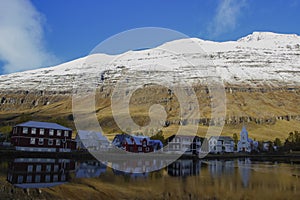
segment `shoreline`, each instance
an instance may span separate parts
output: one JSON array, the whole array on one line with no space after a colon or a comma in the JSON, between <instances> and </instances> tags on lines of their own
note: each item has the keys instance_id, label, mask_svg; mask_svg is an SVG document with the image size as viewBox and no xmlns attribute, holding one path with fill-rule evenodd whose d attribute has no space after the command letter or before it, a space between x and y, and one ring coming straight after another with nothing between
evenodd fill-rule
<instances>
[{"instance_id":1,"label":"shoreline","mask_svg":"<svg viewBox=\"0 0 300 200\"><path fill-rule=\"evenodd\" d=\"M239 153L217 154L209 154L202 158L195 155L182 155L180 156L171 154L167 156L174 157L178 157L178 159L188 159L209 160L216 159L221 160L234 159L245 158L249 158L256 161L283 161L300 162L300 152L294 152L290 153L286 152L277 152L275 153L261 153L255 154ZM25 157L45 157L64 158L81 160L88 159L97 159L92 154L87 151L62 152L33 152L17 151L13 149L0 149L0 159L6 158ZM127 154L121 154L113 152L109 152L102 155L101 157L104 159L107 158L111 158L113 157L122 159L122 155L123 156ZM145 155L139 154L133 157L138 158L160 158L158 157L167 155L165 154L149 155Z\"/></svg>"}]
</instances>

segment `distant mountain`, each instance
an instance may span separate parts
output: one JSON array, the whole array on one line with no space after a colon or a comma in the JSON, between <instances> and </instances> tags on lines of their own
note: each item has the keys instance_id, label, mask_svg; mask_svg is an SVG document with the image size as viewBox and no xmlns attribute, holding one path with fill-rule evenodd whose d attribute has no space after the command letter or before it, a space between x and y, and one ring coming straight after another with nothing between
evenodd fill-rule
<instances>
[{"instance_id":1,"label":"distant mountain","mask_svg":"<svg viewBox=\"0 0 300 200\"><path fill-rule=\"evenodd\" d=\"M243 123L249 124L249 132L254 134L257 138L266 139L277 136L283 139L289 131L293 131L300 128L300 37L294 34L280 34L268 32L255 32L236 41L220 42L207 41L196 38L171 41L153 49L143 49L136 51L130 51L120 55L114 55L96 54L52 67L39 69L0 76L0 124L6 125L27 119L38 119L51 120L57 118L72 123L72 93L73 87L90 89L89 81L98 88L98 101L96 107L99 120L110 134L118 131L111 114L110 105L110 99L114 85L122 79L125 73L128 83L137 84L158 81L163 85L172 77L172 81L185 81L193 84L202 110L201 119L197 119L201 125L198 133L203 135L210 120L210 103L209 94L201 92L202 80L218 76L224 83L226 94L227 108L226 125L224 130L225 134L231 134L239 131ZM165 131L169 134L175 131L180 121L175 116L179 109L175 102L176 98L170 95L162 88L151 86L147 92L139 90L132 99L131 103L135 112L132 116L140 125L147 123L149 105L154 102L159 102L170 112L168 118L170 126ZM154 62L159 62L162 66L151 66ZM196 44L197 48L189 48L191 43ZM150 73L147 76L148 71L155 72L155 76ZM146 79L141 79L144 75Z\"/></svg>"},{"instance_id":2,"label":"distant mountain","mask_svg":"<svg viewBox=\"0 0 300 200\"><path fill-rule=\"evenodd\" d=\"M99 76L101 70L108 69L112 71L119 71L120 67L131 68L135 66L149 64L153 59L165 61L167 56L174 56L169 61L170 71L177 73L176 69L179 65L185 72L179 74L184 78L190 78L190 75L204 68L208 68L211 66L189 66L183 60L193 61L206 63L211 61L216 69L218 74L226 83L255 85L264 82L282 83L290 85L299 85L300 81L300 37L294 34L279 34L268 32L255 32L236 41L220 42L206 41L195 38L191 38L204 51L200 52L183 51L186 44L190 42L190 39L183 39L169 42L153 49L126 52L126 60L118 59L118 65L104 66L102 64L111 59L122 57L122 55L111 56L102 54L97 54L89 58L85 57L53 67L45 68L0 76L0 89L5 90L18 90L22 89L27 90L35 90L67 91L72 89L73 80L79 76L85 78L94 77L95 73ZM158 52L157 49L167 49L172 46L182 50L182 55L178 56L165 52ZM211 70L212 74L207 74L207 76L215 75L215 70ZM91 63L92 58L95 62ZM194 76L195 80L198 77Z\"/></svg>"}]
</instances>

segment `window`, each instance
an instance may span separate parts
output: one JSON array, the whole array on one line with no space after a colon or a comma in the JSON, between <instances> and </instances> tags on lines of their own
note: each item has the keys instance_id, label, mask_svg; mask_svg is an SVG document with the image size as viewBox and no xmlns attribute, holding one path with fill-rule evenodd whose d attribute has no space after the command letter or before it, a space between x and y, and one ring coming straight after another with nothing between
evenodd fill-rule
<instances>
[{"instance_id":1,"label":"window","mask_svg":"<svg viewBox=\"0 0 300 200\"><path fill-rule=\"evenodd\" d=\"M41 170L41 165L37 165L36 168L36 172L40 172Z\"/></svg>"},{"instance_id":2,"label":"window","mask_svg":"<svg viewBox=\"0 0 300 200\"><path fill-rule=\"evenodd\" d=\"M52 129L49 130L49 135L52 136L54 135L54 130Z\"/></svg>"},{"instance_id":3,"label":"window","mask_svg":"<svg viewBox=\"0 0 300 200\"><path fill-rule=\"evenodd\" d=\"M43 138L39 138L38 144L41 145L45 144L44 143L44 139Z\"/></svg>"},{"instance_id":4,"label":"window","mask_svg":"<svg viewBox=\"0 0 300 200\"><path fill-rule=\"evenodd\" d=\"M58 180L58 175L54 175L53 178L53 182L57 182Z\"/></svg>"},{"instance_id":5,"label":"window","mask_svg":"<svg viewBox=\"0 0 300 200\"><path fill-rule=\"evenodd\" d=\"M17 182L19 183L23 183L23 176L19 175L18 178Z\"/></svg>"},{"instance_id":6,"label":"window","mask_svg":"<svg viewBox=\"0 0 300 200\"><path fill-rule=\"evenodd\" d=\"M61 136L61 132L63 132L61 130L57 130L57 136Z\"/></svg>"},{"instance_id":7,"label":"window","mask_svg":"<svg viewBox=\"0 0 300 200\"><path fill-rule=\"evenodd\" d=\"M35 138L30 138L30 144L35 144Z\"/></svg>"},{"instance_id":8,"label":"window","mask_svg":"<svg viewBox=\"0 0 300 200\"><path fill-rule=\"evenodd\" d=\"M50 175L46 175L45 178L45 182L50 182Z\"/></svg>"},{"instance_id":9,"label":"window","mask_svg":"<svg viewBox=\"0 0 300 200\"><path fill-rule=\"evenodd\" d=\"M46 165L46 172L51 172L51 165Z\"/></svg>"},{"instance_id":10,"label":"window","mask_svg":"<svg viewBox=\"0 0 300 200\"><path fill-rule=\"evenodd\" d=\"M17 134L17 128L14 128L13 130L13 134Z\"/></svg>"},{"instance_id":11,"label":"window","mask_svg":"<svg viewBox=\"0 0 300 200\"><path fill-rule=\"evenodd\" d=\"M44 129L40 129L40 135L44 135Z\"/></svg>"},{"instance_id":12,"label":"window","mask_svg":"<svg viewBox=\"0 0 300 200\"><path fill-rule=\"evenodd\" d=\"M61 142L60 139L56 139L56 145L59 146Z\"/></svg>"},{"instance_id":13,"label":"window","mask_svg":"<svg viewBox=\"0 0 300 200\"><path fill-rule=\"evenodd\" d=\"M40 177L41 179L40 175L36 175L35 178L35 182L38 183L40 182Z\"/></svg>"},{"instance_id":14,"label":"window","mask_svg":"<svg viewBox=\"0 0 300 200\"><path fill-rule=\"evenodd\" d=\"M68 131L64 131L64 136L66 137L70 136L69 135Z\"/></svg>"},{"instance_id":15,"label":"window","mask_svg":"<svg viewBox=\"0 0 300 200\"><path fill-rule=\"evenodd\" d=\"M31 134L36 134L36 128L31 128Z\"/></svg>"},{"instance_id":16,"label":"window","mask_svg":"<svg viewBox=\"0 0 300 200\"><path fill-rule=\"evenodd\" d=\"M61 177L61 181L65 181L66 179L66 178L65 174L62 174Z\"/></svg>"},{"instance_id":17,"label":"window","mask_svg":"<svg viewBox=\"0 0 300 200\"><path fill-rule=\"evenodd\" d=\"M23 127L23 134L28 134L28 128L27 127Z\"/></svg>"},{"instance_id":18,"label":"window","mask_svg":"<svg viewBox=\"0 0 300 200\"><path fill-rule=\"evenodd\" d=\"M27 172L32 172L33 170L33 165L28 165L27 170Z\"/></svg>"},{"instance_id":19,"label":"window","mask_svg":"<svg viewBox=\"0 0 300 200\"><path fill-rule=\"evenodd\" d=\"M54 172L58 172L59 168L59 166L58 165L54 165Z\"/></svg>"},{"instance_id":20,"label":"window","mask_svg":"<svg viewBox=\"0 0 300 200\"><path fill-rule=\"evenodd\" d=\"M29 183L33 182L32 181L32 176L30 175L29 174L26 178L26 182Z\"/></svg>"},{"instance_id":21,"label":"window","mask_svg":"<svg viewBox=\"0 0 300 200\"><path fill-rule=\"evenodd\" d=\"M48 141L48 145L51 145L49 146L53 145L53 139L49 139Z\"/></svg>"}]
</instances>

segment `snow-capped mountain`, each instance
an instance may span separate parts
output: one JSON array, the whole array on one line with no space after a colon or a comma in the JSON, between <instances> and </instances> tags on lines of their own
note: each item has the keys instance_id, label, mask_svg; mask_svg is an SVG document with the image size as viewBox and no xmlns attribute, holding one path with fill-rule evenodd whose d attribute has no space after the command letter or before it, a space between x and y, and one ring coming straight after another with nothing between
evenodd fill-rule
<instances>
[{"instance_id":1,"label":"snow-capped mountain","mask_svg":"<svg viewBox=\"0 0 300 200\"><path fill-rule=\"evenodd\" d=\"M300 86L300 37L294 34L279 34L268 32L255 32L236 41L220 42L207 41L195 38L189 39L184 39L168 42L156 48L140 51L130 51L120 55L115 55L95 54L91 56L81 58L57 66L4 75L0 76L0 90L36 90L59 91L71 91L75 80L83 83L92 78L97 83L102 81L104 75L106 80L116 81L121 76L121 72L125 70L141 70L140 66L151 65L151 63L158 62L163 66L167 66L167 68L156 69L164 71L178 78L194 81L203 77L216 76L220 76L225 83L232 84L244 84L252 86L258 86L262 84L277 85L287 85ZM198 45L199 48L193 49L188 48L191 42ZM166 50L175 50L175 53L171 53ZM142 70L148 71L147 67Z\"/></svg>"}]
</instances>

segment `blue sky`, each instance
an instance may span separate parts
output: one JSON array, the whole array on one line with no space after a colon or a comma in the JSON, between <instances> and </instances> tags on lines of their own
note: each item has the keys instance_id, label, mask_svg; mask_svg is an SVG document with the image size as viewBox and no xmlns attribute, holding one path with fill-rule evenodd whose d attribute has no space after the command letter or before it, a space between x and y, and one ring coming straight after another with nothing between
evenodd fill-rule
<instances>
[{"instance_id":1,"label":"blue sky","mask_svg":"<svg viewBox=\"0 0 300 200\"><path fill-rule=\"evenodd\" d=\"M192 0L188 1L180 0L116 0L112 1L90 0L18 0L0 1L0 74L48 66L72 60L87 55L100 42L115 34L134 28L145 27L160 27L172 29L183 33L191 37L195 37L217 41L235 40L256 31L269 31L281 33L295 33L300 35L300 1L294 0L210 0Z\"/></svg>"}]
</instances>

